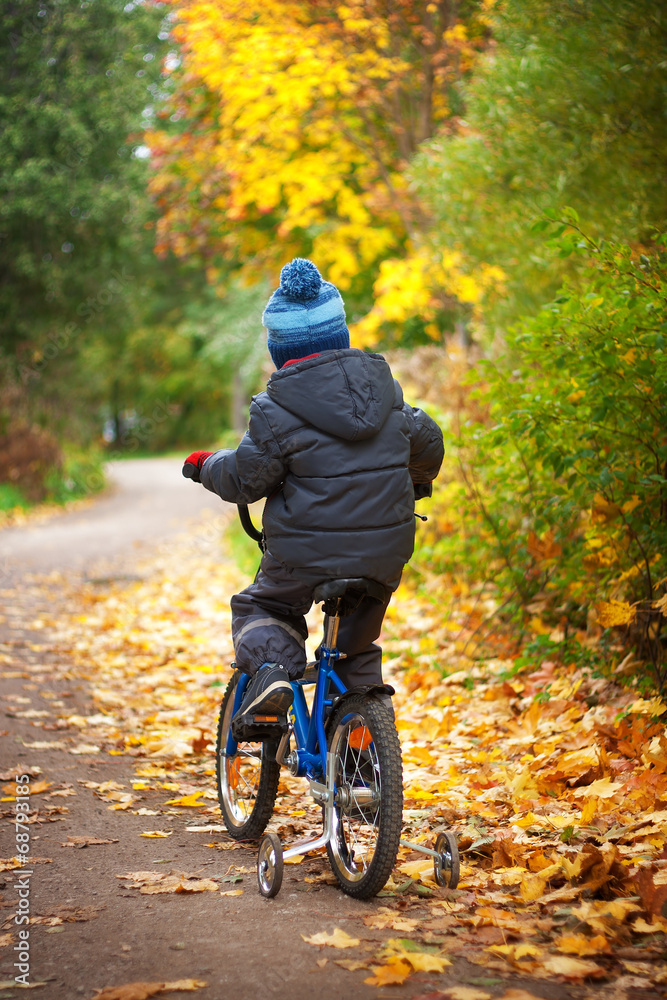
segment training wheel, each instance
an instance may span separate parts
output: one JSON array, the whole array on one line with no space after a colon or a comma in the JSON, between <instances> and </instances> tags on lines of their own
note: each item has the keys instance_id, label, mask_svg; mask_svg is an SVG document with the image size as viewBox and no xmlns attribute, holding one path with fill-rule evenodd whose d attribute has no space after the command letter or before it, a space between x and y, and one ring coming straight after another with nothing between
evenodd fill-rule
<instances>
[{"instance_id":1,"label":"training wheel","mask_svg":"<svg viewBox=\"0 0 667 1000\"><path fill-rule=\"evenodd\" d=\"M263 838L260 844L257 863L257 871L258 885L260 893L267 898L271 898L277 895L281 887L283 875L283 851L280 839L276 834L268 833Z\"/></svg>"},{"instance_id":2,"label":"training wheel","mask_svg":"<svg viewBox=\"0 0 667 1000\"><path fill-rule=\"evenodd\" d=\"M455 835L448 832L438 835L435 845L435 850L439 856L434 860L434 874L435 880L439 886L454 889L458 885L460 872L459 854Z\"/></svg>"}]
</instances>

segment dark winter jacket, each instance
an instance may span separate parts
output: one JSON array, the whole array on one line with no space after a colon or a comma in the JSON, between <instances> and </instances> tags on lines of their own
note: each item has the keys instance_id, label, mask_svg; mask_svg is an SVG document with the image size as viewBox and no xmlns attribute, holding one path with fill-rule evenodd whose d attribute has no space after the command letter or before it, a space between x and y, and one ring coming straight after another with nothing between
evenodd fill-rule
<instances>
[{"instance_id":1,"label":"dark winter jacket","mask_svg":"<svg viewBox=\"0 0 667 1000\"><path fill-rule=\"evenodd\" d=\"M349 349L332 351L285 366L271 376L265 391L251 400L249 429L236 450L220 450L206 460L201 473L201 483L227 501L246 504L267 496L263 523L269 552L299 578L314 583L333 577L369 577L395 588L414 545L414 484L428 484L437 476L443 457L442 433L436 423L423 412L404 403L401 388L393 378L387 362L380 355Z\"/></svg>"}]
</instances>

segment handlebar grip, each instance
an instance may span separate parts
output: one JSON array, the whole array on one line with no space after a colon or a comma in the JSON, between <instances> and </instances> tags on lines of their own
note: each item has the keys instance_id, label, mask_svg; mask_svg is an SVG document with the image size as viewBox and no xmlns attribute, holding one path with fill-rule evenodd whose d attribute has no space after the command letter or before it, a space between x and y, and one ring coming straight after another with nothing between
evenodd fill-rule
<instances>
[{"instance_id":1,"label":"handlebar grip","mask_svg":"<svg viewBox=\"0 0 667 1000\"><path fill-rule=\"evenodd\" d=\"M189 462L185 462L182 469L182 475L186 478L199 482L199 471L198 466L193 463Z\"/></svg>"}]
</instances>

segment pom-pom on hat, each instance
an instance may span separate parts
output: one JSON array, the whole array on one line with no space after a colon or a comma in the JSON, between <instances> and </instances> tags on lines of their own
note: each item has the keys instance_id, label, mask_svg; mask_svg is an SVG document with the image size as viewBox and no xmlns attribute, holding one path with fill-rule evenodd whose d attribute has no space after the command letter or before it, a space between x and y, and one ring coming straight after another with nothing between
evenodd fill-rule
<instances>
[{"instance_id":1,"label":"pom-pom on hat","mask_svg":"<svg viewBox=\"0 0 667 1000\"><path fill-rule=\"evenodd\" d=\"M282 268L279 287L272 295L262 317L262 322L268 332L267 345L276 368L282 367L287 361L304 357L327 350L349 348L350 344L343 301L335 286L323 280L315 264L308 259L296 258Z\"/></svg>"}]
</instances>

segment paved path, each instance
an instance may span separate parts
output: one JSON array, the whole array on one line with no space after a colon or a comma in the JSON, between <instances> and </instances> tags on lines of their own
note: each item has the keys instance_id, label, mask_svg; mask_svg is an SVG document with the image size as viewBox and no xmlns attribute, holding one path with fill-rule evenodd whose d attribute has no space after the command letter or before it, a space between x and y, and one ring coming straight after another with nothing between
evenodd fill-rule
<instances>
[{"instance_id":1,"label":"paved path","mask_svg":"<svg viewBox=\"0 0 667 1000\"><path fill-rule=\"evenodd\" d=\"M61 723L97 712L86 681L72 668L69 645L55 642L45 624L57 612L60 580L41 580L39 575L65 571L87 578L100 596L114 577L150 571L149 556L193 525L188 544L220 548L223 522L235 512L201 487L181 479L179 460L155 459L114 463L111 469L112 489L89 506L50 517L47 521L0 531L0 704L0 773L2 782L30 768L56 792L36 796L30 821L31 865L30 889L30 983L41 982L34 995L45 1000L92 1000L100 987L193 978L209 984L191 995L207 1000L361 1000L446 998L437 988L468 987L467 996L504 998L505 987L522 985L535 1000L584 1000L580 990L492 973L459 957L445 974L418 973L388 992L365 984L369 970L346 971L334 961L349 954L306 944L301 935L340 928L362 940L353 955L370 958L395 931L367 928L363 919L386 903L420 921L429 914L418 896L357 902L331 886L313 883L311 874L327 868L325 859L315 857L287 876L279 897L263 900L254 886L256 844L249 843L232 855L207 849L211 833L190 831L192 815L167 814L174 835L167 840L140 837L141 832L165 825L164 801L175 793L159 786L141 792L143 813L112 810L94 794L89 783L116 782L127 791L135 779L133 757L104 752L93 755L71 750L79 741L77 725ZM233 864L243 866L243 896L231 897L211 892L150 896L123 887L116 875L139 871L176 871L223 878ZM7 983L13 979L19 880L11 870L0 877L5 889L0 916L0 996L18 999L22 992ZM8 800L0 814L0 857L10 858L17 852L13 805ZM114 1000L138 1000L154 993L125 987L113 993ZM93 847L67 849L70 837L94 838ZM205 772L212 788L212 765Z\"/></svg>"},{"instance_id":2,"label":"paved path","mask_svg":"<svg viewBox=\"0 0 667 1000\"><path fill-rule=\"evenodd\" d=\"M111 572L131 571L132 558L142 549L146 551L206 517L217 521L225 510L231 513L233 508L202 487L182 477L180 459L156 458L110 462L107 469L110 486L104 495L83 508L56 513L46 520L0 530L0 584L17 583L25 573L49 573L55 570L71 569L88 577Z\"/></svg>"}]
</instances>

